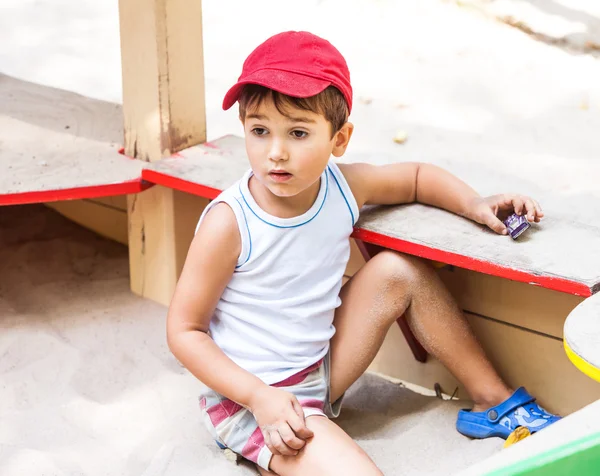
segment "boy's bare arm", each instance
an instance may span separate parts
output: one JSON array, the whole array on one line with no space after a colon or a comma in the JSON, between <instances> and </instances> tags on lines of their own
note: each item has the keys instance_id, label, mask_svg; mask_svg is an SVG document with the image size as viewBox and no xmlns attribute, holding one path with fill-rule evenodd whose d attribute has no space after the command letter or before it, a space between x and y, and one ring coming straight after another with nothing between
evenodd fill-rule
<instances>
[{"instance_id":1,"label":"boy's bare arm","mask_svg":"<svg viewBox=\"0 0 600 476\"><path fill-rule=\"evenodd\" d=\"M214 310L234 271L241 248L241 241L234 213L227 204L217 204L205 217L192 243L171 303L167 320L167 336L169 348L178 360L195 376L206 385L225 397L246 407L253 413L263 433L267 445L274 455L296 455L305 444L305 439L312 437L313 433L306 425L302 408L294 395L278 388L269 386L257 377L234 363L216 344L207 333Z\"/></svg>"},{"instance_id":2,"label":"boy's bare arm","mask_svg":"<svg viewBox=\"0 0 600 476\"><path fill-rule=\"evenodd\" d=\"M212 315L219 299L234 271L241 247L241 242L235 216L227 204L217 204L205 217L190 247L187 258L170 306L167 321L167 336L169 347L177 359L201 381L214 390L232 400L246 406L250 405L250 398L264 383L258 378L241 368L224 354L207 333Z\"/></svg>"},{"instance_id":3,"label":"boy's bare arm","mask_svg":"<svg viewBox=\"0 0 600 476\"><path fill-rule=\"evenodd\" d=\"M539 222L543 215L541 208L537 202L529 197L516 194L502 194L483 198L468 185L447 171L432 164L420 163L402 163L379 166L361 163L339 165L351 188L360 207L366 204L384 204L391 205L417 202L441 208L488 226L498 233L506 234L506 228L497 216L500 211L514 211L519 214L526 213L529 220Z\"/></svg>"}]
</instances>

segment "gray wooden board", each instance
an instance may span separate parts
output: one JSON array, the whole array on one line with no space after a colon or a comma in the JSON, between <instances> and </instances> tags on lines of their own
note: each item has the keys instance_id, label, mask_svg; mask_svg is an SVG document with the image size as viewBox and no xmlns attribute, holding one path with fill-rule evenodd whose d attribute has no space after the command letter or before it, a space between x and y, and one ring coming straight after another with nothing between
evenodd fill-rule
<instances>
[{"instance_id":1,"label":"gray wooden board","mask_svg":"<svg viewBox=\"0 0 600 476\"><path fill-rule=\"evenodd\" d=\"M516 241L508 237L498 235L484 227L441 210L417 204L408 206L376 208L361 214L359 225L362 229L448 252L487 262L533 275L564 279L584 284L593 292L597 291L600 280L600 228L563 220L559 217L550 217L530 229ZM586 244L596 242L597 246L588 248Z\"/></svg>"},{"instance_id":2,"label":"gray wooden board","mask_svg":"<svg viewBox=\"0 0 600 476\"><path fill-rule=\"evenodd\" d=\"M588 289L588 294L600 290L600 221L585 214L593 205L585 206L586 195L555 200L551 192L534 186L525 178L498 171L492 173L475 163L466 161L461 164L445 164L448 168L483 193L506 191L507 184L511 184L509 190L517 188L525 193L531 193L543 203L551 204L545 207L547 218L535 225L515 242L510 237L497 235L484 227L445 211L418 204L389 207L365 207L361 213L358 228L446 253L451 253L502 268L505 272L487 269L479 269L490 274L509 277L511 269L532 276L531 283L537 283L536 278L564 280ZM187 149L180 154L185 158L167 159L147 166L151 169L169 176L221 190L233 184L249 167L245 153L243 139L233 136L227 136L207 144ZM363 161L380 164L398 161L396 157L362 154L348 154L344 161L351 162ZM478 270L478 265L469 268Z\"/></svg>"},{"instance_id":3,"label":"gray wooden board","mask_svg":"<svg viewBox=\"0 0 600 476\"><path fill-rule=\"evenodd\" d=\"M130 159L118 153L119 145L122 140L122 114L120 106L106 102L89 99L73 93L30 83L0 74L0 195L33 192L40 192L85 187L118 184L141 178L142 162Z\"/></svg>"},{"instance_id":4,"label":"gray wooden board","mask_svg":"<svg viewBox=\"0 0 600 476\"><path fill-rule=\"evenodd\" d=\"M181 158L171 158L148 164L146 168L170 176L219 190L224 190L236 182L250 167L245 152L244 141L237 136L227 135L215 141L189 148L179 153L185 160Z\"/></svg>"},{"instance_id":5,"label":"gray wooden board","mask_svg":"<svg viewBox=\"0 0 600 476\"><path fill-rule=\"evenodd\" d=\"M590 364L599 369L600 369L600 293L586 299L571 312L565 322L564 329L564 337L573 352Z\"/></svg>"}]
</instances>

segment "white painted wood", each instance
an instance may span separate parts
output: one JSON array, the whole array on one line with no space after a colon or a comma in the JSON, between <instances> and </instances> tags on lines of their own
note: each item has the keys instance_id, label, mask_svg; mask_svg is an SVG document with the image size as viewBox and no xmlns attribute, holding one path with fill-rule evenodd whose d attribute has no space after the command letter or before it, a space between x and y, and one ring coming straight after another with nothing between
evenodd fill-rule
<instances>
[{"instance_id":1,"label":"white painted wood","mask_svg":"<svg viewBox=\"0 0 600 476\"><path fill-rule=\"evenodd\" d=\"M564 338L574 353L593 366L600 369L600 294L597 294L584 301L571 312L565 321L564 330Z\"/></svg>"}]
</instances>

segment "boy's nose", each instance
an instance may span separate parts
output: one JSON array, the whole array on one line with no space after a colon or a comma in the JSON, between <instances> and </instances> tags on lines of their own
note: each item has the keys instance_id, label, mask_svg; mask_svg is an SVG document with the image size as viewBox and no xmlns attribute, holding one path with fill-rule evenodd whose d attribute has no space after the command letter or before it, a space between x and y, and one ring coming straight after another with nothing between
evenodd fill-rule
<instances>
[{"instance_id":1,"label":"boy's nose","mask_svg":"<svg viewBox=\"0 0 600 476\"><path fill-rule=\"evenodd\" d=\"M288 160L288 154L281 140L272 140L271 147L269 153L269 159L276 162Z\"/></svg>"}]
</instances>

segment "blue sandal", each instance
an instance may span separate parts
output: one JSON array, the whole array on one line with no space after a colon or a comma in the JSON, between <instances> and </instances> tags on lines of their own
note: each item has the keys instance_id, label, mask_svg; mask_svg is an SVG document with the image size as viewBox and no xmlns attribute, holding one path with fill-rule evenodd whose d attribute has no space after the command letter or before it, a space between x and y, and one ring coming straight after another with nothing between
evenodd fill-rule
<instances>
[{"instance_id":1,"label":"blue sandal","mask_svg":"<svg viewBox=\"0 0 600 476\"><path fill-rule=\"evenodd\" d=\"M511 397L498 405L483 412L473 412L469 410L459 410L456 426L458 432L468 437L481 439L491 437L500 437L505 439L519 426L527 427L532 434L542 429L561 419L560 417L549 413L534 402L536 398L532 396L521 386Z\"/></svg>"}]
</instances>

